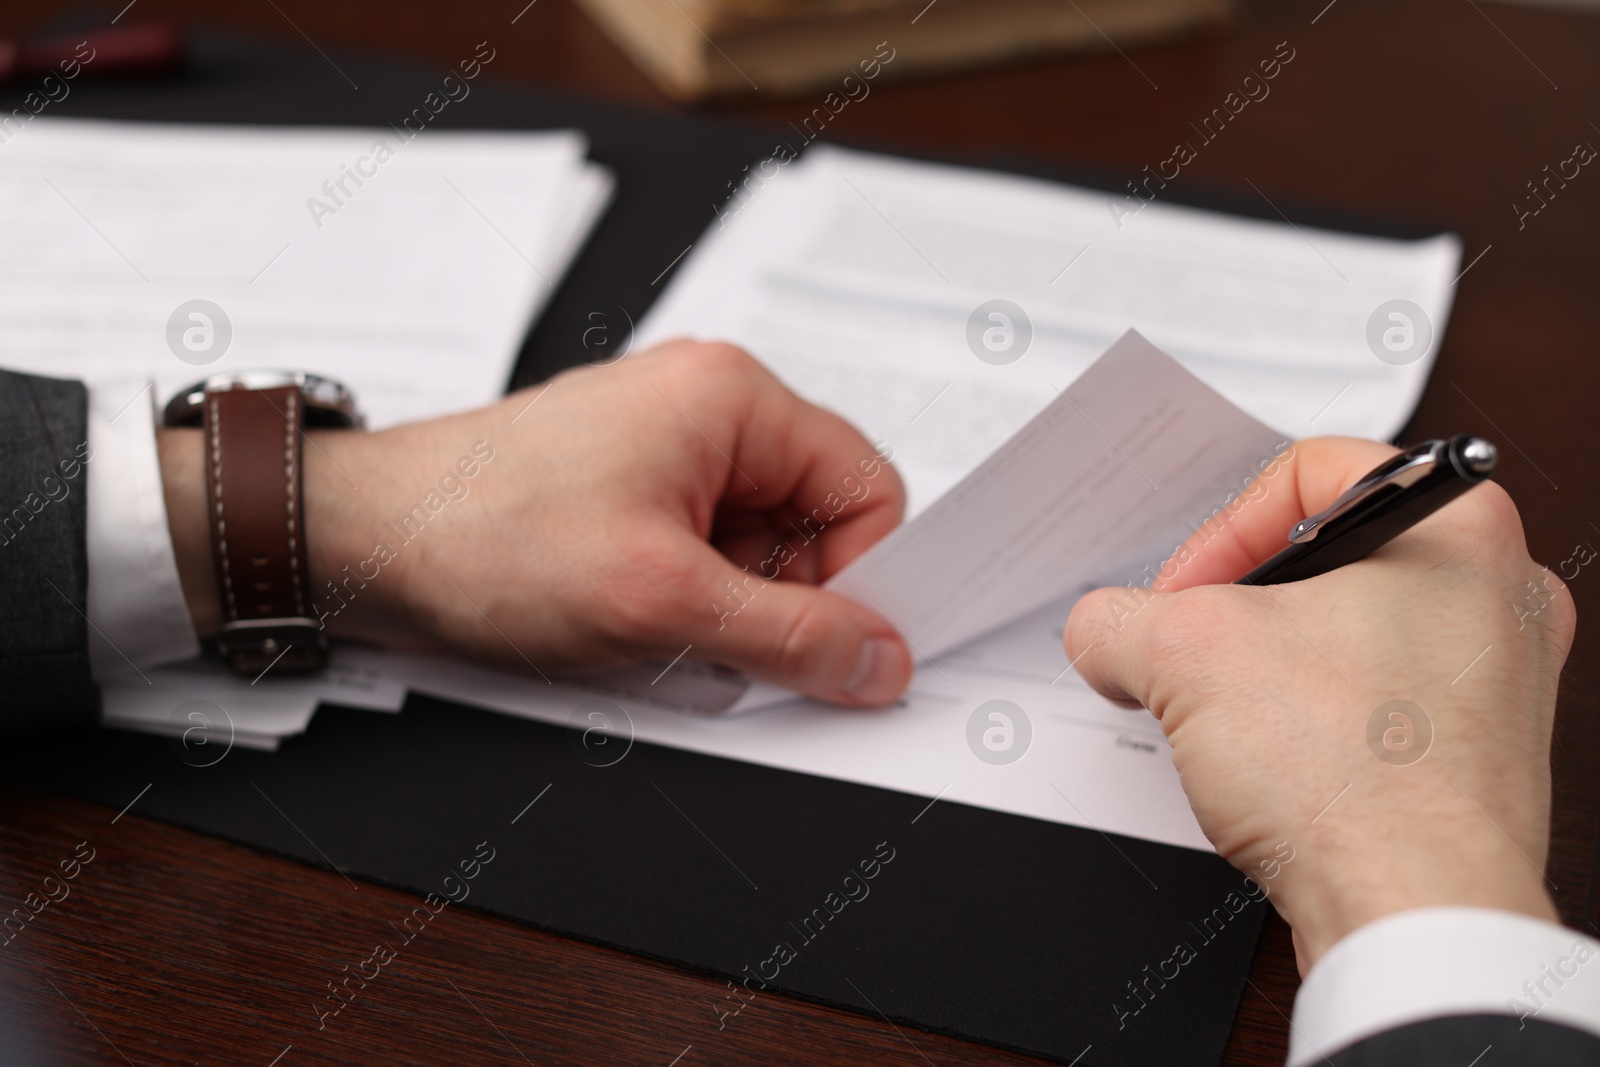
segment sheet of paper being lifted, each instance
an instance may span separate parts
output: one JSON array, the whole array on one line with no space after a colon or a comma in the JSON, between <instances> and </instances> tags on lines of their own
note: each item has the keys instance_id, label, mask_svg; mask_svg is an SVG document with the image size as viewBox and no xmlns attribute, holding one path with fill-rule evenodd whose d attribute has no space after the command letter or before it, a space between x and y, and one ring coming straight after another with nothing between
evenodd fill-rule
<instances>
[{"instance_id":1,"label":"sheet of paper being lifted","mask_svg":"<svg viewBox=\"0 0 1600 1067\"><path fill-rule=\"evenodd\" d=\"M1126 329L1134 328L1233 403L1292 438L1338 433L1387 439L1399 431L1417 403L1448 317L1461 244L1449 234L1415 242L1367 237L1152 202L1130 217L1120 196L993 172L921 163L818 146L766 183L726 205L640 326L635 349L678 334L731 341L747 347L798 393L845 416L875 441L888 442L910 491L911 515L930 505L1049 403ZM1416 359L1400 366L1379 359L1369 343L1369 323L1382 304L1410 300L1431 324L1431 346L1388 358Z\"/></svg>"},{"instance_id":2,"label":"sheet of paper being lifted","mask_svg":"<svg viewBox=\"0 0 1600 1067\"><path fill-rule=\"evenodd\" d=\"M1176 546L1246 492L1270 491L1270 480L1251 485L1292 443L1230 403L1131 330L1039 414L946 494L834 576L827 587L872 608L894 624L919 658L927 662L1048 607L1059 625L1076 595L1096 585L1130 581L1146 585ZM776 687L757 684L729 710L740 712L795 697ZM1058 643L1038 664L1041 672L1065 660ZM990 648L1004 654L1004 640Z\"/></svg>"},{"instance_id":3,"label":"sheet of paper being lifted","mask_svg":"<svg viewBox=\"0 0 1600 1067\"><path fill-rule=\"evenodd\" d=\"M1063 394L954 489L836 576L833 587L878 609L927 656L902 703L881 711L843 710L766 687L754 687L732 716L681 713L719 711L740 692L737 675L696 665L609 674L578 685L557 686L448 659L406 657L394 664L410 689L566 725L609 727L643 740L1191 847L1208 848L1185 801L1160 730L1149 717L1116 709L1067 672L1059 631L1072 601L1086 586L1139 578L1266 467L1287 443L1130 331ZM995 749L992 728L1003 731L1006 746Z\"/></svg>"}]
</instances>

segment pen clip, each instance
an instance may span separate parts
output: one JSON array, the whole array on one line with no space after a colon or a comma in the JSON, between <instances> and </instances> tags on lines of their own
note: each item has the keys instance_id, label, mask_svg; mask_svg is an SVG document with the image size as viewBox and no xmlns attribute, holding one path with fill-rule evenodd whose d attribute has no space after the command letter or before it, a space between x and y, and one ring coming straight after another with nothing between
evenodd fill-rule
<instances>
[{"instance_id":1,"label":"pen clip","mask_svg":"<svg viewBox=\"0 0 1600 1067\"><path fill-rule=\"evenodd\" d=\"M1328 508L1299 522L1289 531L1288 540L1296 544L1311 541L1324 526L1355 508L1378 492L1390 487L1405 489L1436 469L1441 459L1441 448L1449 443L1442 440L1433 440L1417 446L1394 457L1368 474L1338 497Z\"/></svg>"}]
</instances>

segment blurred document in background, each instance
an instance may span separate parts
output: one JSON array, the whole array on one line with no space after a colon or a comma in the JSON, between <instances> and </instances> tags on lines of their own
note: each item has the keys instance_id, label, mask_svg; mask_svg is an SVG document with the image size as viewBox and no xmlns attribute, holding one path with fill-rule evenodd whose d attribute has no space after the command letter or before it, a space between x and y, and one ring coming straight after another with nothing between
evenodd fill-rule
<instances>
[{"instance_id":1,"label":"blurred document in background","mask_svg":"<svg viewBox=\"0 0 1600 1067\"><path fill-rule=\"evenodd\" d=\"M524 336L605 207L612 187L608 172L585 161L586 141L581 133L214 126L39 118L4 144L0 159L0 351L11 368L92 382L152 375L162 401L205 374L258 367L310 368L352 387L374 428L483 404L504 393ZM178 310L197 299L222 310L184 346L183 332L202 324Z\"/></svg>"},{"instance_id":2,"label":"blurred document in background","mask_svg":"<svg viewBox=\"0 0 1600 1067\"><path fill-rule=\"evenodd\" d=\"M1416 241L1365 237L1152 202L1133 214L1122 196L1004 174L818 147L765 182L753 177L723 209L639 328L636 349L676 334L731 341L749 349L799 394L846 417L876 442L887 442L909 489L912 515L929 505L1047 405L1126 329L1133 328L1245 411L1292 438L1339 433L1386 439L1400 431L1420 397L1449 313L1461 244L1452 234ZM1414 321L1411 351L1384 353L1404 366L1378 358L1368 340L1369 323L1382 306L1401 299L1419 307L1431 325Z\"/></svg>"}]
</instances>

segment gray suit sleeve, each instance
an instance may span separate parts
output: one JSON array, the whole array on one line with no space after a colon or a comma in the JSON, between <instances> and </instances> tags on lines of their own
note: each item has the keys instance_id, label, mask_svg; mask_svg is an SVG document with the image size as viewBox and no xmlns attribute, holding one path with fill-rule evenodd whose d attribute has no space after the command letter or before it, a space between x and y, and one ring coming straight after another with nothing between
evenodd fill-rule
<instances>
[{"instance_id":1,"label":"gray suit sleeve","mask_svg":"<svg viewBox=\"0 0 1600 1067\"><path fill-rule=\"evenodd\" d=\"M1523 1019L1510 1015L1462 1015L1425 1020L1375 1035L1336 1053L1325 1061L1335 1067L1488 1067L1593 1067L1600 1062L1600 1038L1571 1027L1534 1018Z\"/></svg>"},{"instance_id":2,"label":"gray suit sleeve","mask_svg":"<svg viewBox=\"0 0 1600 1067\"><path fill-rule=\"evenodd\" d=\"M88 658L89 628L85 612L87 585L85 486L92 458L87 441L87 392L81 383L0 371L0 735L93 721L100 705Z\"/></svg>"}]
</instances>

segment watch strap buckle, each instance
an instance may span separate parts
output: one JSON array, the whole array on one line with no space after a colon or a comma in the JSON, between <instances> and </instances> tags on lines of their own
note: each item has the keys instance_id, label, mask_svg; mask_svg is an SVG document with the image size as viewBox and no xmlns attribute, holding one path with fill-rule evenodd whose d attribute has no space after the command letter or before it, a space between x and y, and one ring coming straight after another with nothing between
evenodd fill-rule
<instances>
[{"instance_id":1,"label":"watch strap buckle","mask_svg":"<svg viewBox=\"0 0 1600 1067\"><path fill-rule=\"evenodd\" d=\"M302 674L318 670L326 661L328 642L326 632L316 620L309 618L274 618L225 622L215 638L218 649L234 672L259 676L270 668L286 674Z\"/></svg>"}]
</instances>

